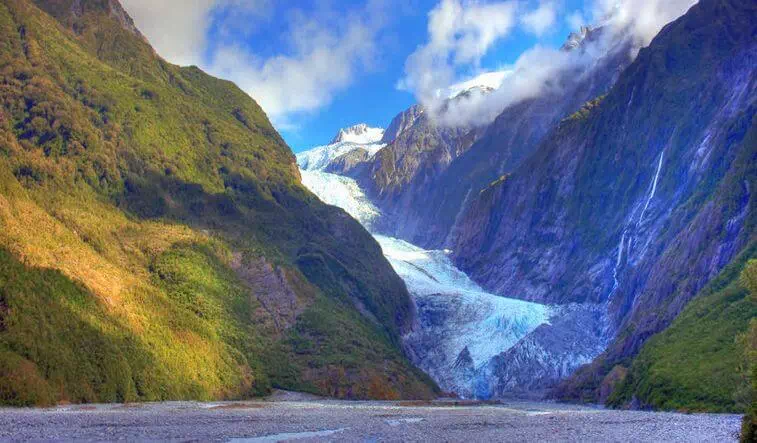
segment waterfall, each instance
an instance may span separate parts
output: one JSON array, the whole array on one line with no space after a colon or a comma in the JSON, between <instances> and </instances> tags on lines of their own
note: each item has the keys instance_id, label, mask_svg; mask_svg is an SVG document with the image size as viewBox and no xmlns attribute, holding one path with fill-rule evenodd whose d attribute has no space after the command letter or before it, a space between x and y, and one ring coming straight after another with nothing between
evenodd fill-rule
<instances>
[{"instance_id":1,"label":"waterfall","mask_svg":"<svg viewBox=\"0 0 757 443\"><path fill-rule=\"evenodd\" d=\"M613 272L613 285L609 295L611 298L619 287L619 274L623 260L623 255L625 251L627 257L630 259L632 243L635 239L635 235L629 235L628 232L632 225L635 214L638 209L638 203L630 216L626 225L623 230L618 248L617 256ZM664 159L664 148L660 155L654 177L650 186L650 192L647 197L639 218L633 226L635 231L640 227L644 219L645 214L648 209L651 202L655 195Z\"/></svg>"},{"instance_id":2,"label":"waterfall","mask_svg":"<svg viewBox=\"0 0 757 443\"><path fill-rule=\"evenodd\" d=\"M613 295L619 286L618 273L622 261L625 239L627 234L628 226L623 230L620 242L618 248L618 253L616 263L613 272L613 286L610 295Z\"/></svg>"},{"instance_id":3,"label":"waterfall","mask_svg":"<svg viewBox=\"0 0 757 443\"><path fill-rule=\"evenodd\" d=\"M645 213L649 207L650 203L656 192L657 185L663 162L664 156L665 151L663 150L660 155L660 156L657 168L652 184L651 190L640 216L638 221L637 226L641 224L643 221Z\"/></svg>"}]
</instances>

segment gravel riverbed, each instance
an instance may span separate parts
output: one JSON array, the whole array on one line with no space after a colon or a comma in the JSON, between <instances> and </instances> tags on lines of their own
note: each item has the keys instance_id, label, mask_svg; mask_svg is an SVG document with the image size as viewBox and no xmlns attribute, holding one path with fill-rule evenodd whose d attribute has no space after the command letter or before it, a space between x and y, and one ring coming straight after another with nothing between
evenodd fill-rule
<instances>
[{"instance_id":1,"label":"gravel riverbed","mask_svg":"<svg viewBox=\"0 0 757 443\"><path fill-rule=\"evenodd\" d=\"M140 441L221 441L254 442L299 441L463 441L467 442L518 441L686 441L735 441L738 435L740 416L715 414L686 414L611 410L551 403L521 402L485 404L442 402L351 402L304 398L276 398L262 401L205 403L180 402L116 405L80 405L41 409L0 409L0 440L28 441L71 440L110 441L117 440Z\"/></svg>"}]
</instances>

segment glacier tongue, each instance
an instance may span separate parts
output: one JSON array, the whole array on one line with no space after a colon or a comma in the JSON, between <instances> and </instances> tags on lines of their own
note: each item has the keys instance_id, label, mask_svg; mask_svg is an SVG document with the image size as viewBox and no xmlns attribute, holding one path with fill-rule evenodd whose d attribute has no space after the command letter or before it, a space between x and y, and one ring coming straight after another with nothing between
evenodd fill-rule
<instances>
[{"instance_id":1,"label":"glacier tongue","mask_svg":"<svg viewBox=\"0 0 757 443\"><path fill-rule=\"evenodd\" d=\"M418 319L412 331L403 338L410 355L416 364L431 375L443 389L457 393L463 397L489 396L490 363L497 357L541 325L548 324L552 310L544 305L496 296L483 290L465 274L454 266L445 251L424 250L402 240L379 235L374 235L394 269L405 282L417 307ZM302 169L303 184L328 204L341 207L370 230L373 220L380 214L353 179L316 170Z\"/></svg>"},{"instance_id":2,"label":"glacier tongue","mask_svg":"<svg viewBox=\"0 0 757 443\"><path fill-rule=\"evenodd\" d=\"M451 366L466 347L475 369L486 363L494 356L510 348L520 339L540 325L548 322L550 311L548 307L539 304L501 297L486 292L455 267L444 252L424 250L402 240L376 235L376 239L398 275L405 281L419 308L433 306L434 310L443 309L444 323L437 322L438 318L424 318L429 313L419 309L420 327L404 338L410 342L416 342L423 346L432 346L437 349L416 349L416 354L443 354L443 365ZM422 360L420 366L427 370L425 366Z\"/></svg>"}]
</instances>

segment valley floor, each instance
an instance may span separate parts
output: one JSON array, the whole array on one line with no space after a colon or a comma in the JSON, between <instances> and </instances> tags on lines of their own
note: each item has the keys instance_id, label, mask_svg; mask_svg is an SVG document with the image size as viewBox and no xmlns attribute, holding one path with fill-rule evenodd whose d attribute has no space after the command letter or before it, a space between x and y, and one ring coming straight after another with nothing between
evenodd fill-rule
<instances>
[{"instance_id":1,"label":"valley floor","mask_svg":"<svg viewBox=\"0 0 757 443\"><path fill-rule=\"evenodd\" d=\"M121 405L88 405L66 406L48 409L0 409L0 440L24 441L29 440L129 440L175 440L263 442L288 441L624 441L731 441L736 440L741 418L735 415L660 413L635 411L619 411L549 403L520 402L491 405L469 403L456 405L450 402L348 402L286 396L262 401L203 403L185 402Z\"/></svg>"}]
</instances>

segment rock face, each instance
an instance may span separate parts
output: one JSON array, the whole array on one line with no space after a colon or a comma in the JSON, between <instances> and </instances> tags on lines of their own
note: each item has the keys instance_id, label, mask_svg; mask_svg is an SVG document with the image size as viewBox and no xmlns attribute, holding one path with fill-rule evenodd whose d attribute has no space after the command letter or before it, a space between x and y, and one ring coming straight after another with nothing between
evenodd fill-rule
<instances>
[{"instance_id":1,"label":"rock face","mask_svg":"<svg viewBox=\"0 0 757 443\"><path fill-rule=\"evenodd\" d=\"M114 20L125 30L146 41L132 19L117 0L90 1L86 0L60 0L56 1L37 1L38 6L71 28L75 32L81 34L84 30L86 26L82 21L88 14L95 13L104 13Z\"/></svg>"},{"instance_id":2,"label":"rock face","mask_svg":"<svg viewBox=\"0 0 757 443\"><path fill-rule=\"evenodd\" d=\"M282 334L296 323L297 317L313 302L305 294L298 294L297 287L302 286L302 282L293 283L292 281L297 279L297 275L290 275L282 268L276 268L263 258L246 262L240 254L236 254L231 263L231 268L235 270L237 274L251 289L251 294L260 304L260 312L255 315L260 318L270 318L273 327L278 334Z\"/></svg>"},{"instance_id":3,"label":"rock face","mask_svg":"<svg viewBox=\"0 0 757 443\"><path fill-rule=\"evenodd\" d=\"M375 153L372 153L362 147L358 147L350 151L335 158L328 164L324 170L327 172L336 174L350 176L362 174L367 164Z\"/></svg>"},{"instance_id":4,"label":"rock face","mask_svg":"<svg viewBox=\"0 0 757 443\"><path fill-rule=\"evenodd\" d=\"M523 101L505 109L493 123L479 127L446 127L438 125L433 117L417 105L396 117L385 134L385 141L390 144L376 155L368 167L350 174L357 179L384 214L382 231L425 247L440 248L454 243L456 220L472 197L491 182L511 171L535 151L542 138L565 116L577 110L586 102L604 93L613 85L621 71L630 63L633 47L630 39L620 37L615 41L603 40L603 28L592 29L586 28L581 39L576 39L563 50L579 53L590 47L594 50L600 46L602 53L591 63L582 63L562 72L555 82L560 85L559 91ZM460 92L456 98L464 98L466 94L491 92L491 88L475 88ZM399 134L390 142L389 136Z\"/></svg>"},{"instance_id":5,"label":"rock face","mask_svg":"<svg viewBox=\"0 0 757 443\"><path fill-rule=\"evenodd\" d=\"M665 27L648 48L643 48L634 62L623 72L609 93L562 121L512 173L472 196L449 239L456 264L489 290L501 294L513 294L538 303L576 303L600 305L606 310L604 337L615 337L598 365L585 368L598 380L617 363L634 355L649 337L665 328L701 288L755 238L755 182L757 147L754 121L757 96L757 45L752 37L757 33L757 8L754 4L727 0L703 0L680 19ZM508 130L496 122L479 144L496 143ZM512 378L511 356L504 359L497 383L505 387ZM515 152L506 150L503 165L512 165Z\"/></svg>"},{"instance_id":6,"label":"rock face","mask_svg":"<svg viewBox=\"0 0 757 443\"><path fill-rule=\"evenodd\" d=\"M418 119L420 118L424 111L423 107L419 105L415 105L397 115L391 122L384 133L382 140L383 143L390 143L397 139L401 134L413 126Z\"/></svg>"},{"instance_id":7,"label":"rock face","mask_svg":"<svg viewBox=\"0 0 757 443\"><path fill-rule=\"evenodd\" d=\"M438 178L456 158L466 151L481 134L483 128L463 127L444 127L437 124L432 116L420 106L414 106L396 117L390 126L385 141L390 135L395 136L390 144L381 150L363 167L350 174L357 179L368 195L382 211L381 224L376 227L380 232L418 242L425 232L422 227L425 220L426 200L433 191Z\"/></svg>"}]
</instances>

